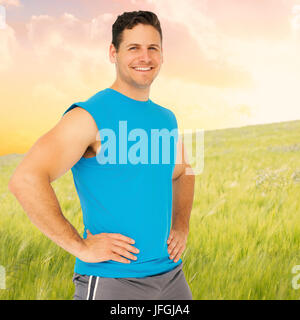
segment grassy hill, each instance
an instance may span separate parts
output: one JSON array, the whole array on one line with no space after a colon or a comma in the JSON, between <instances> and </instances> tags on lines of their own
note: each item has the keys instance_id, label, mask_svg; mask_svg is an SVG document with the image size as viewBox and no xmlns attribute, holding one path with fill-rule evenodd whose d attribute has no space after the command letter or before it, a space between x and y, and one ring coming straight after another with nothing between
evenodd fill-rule
<instances>
[{"instance_id":1,"label":"grassy hill","mask_svg":"<svg viewBox=\"0 0 300 320\"><path fill-rule=\"evenodd\" d=\"M292 280L297 275L292 273L293 266L300 264L300 121L277 123L205 132L205 160L203 173L196 176L195 197L190 223L190 232L186 249L182 257L184 264L183 270L190 286L195 300L202 299L300 299L300 290L293 289ZM6 290L0 290L0 299L72 299L74 288L71 280L75 258L61 249L44 236L37 228L33 226L17 201L7 188L9 178L22 156L14 154L0 157L0 196L1 200L0 221L0 264L6 268ZM80 204L73 184L72 175L70 171L52 184L64 214L79 231L83 230Z\"/></svg>"}]
</instances>

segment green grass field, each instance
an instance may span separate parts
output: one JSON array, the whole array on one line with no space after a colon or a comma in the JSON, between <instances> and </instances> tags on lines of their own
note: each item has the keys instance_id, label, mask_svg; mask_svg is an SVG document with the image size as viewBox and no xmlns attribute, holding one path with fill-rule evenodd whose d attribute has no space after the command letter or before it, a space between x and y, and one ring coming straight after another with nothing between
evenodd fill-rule
<instances>
[{"instance_id":1,"label":"green grass field","mask_svg":"<svg viewBox=\"0 0 300 320\"><path fill-rule=\"evenodd\" d=\"M182 257L184 264L183 270L190 286L195 300L210 299L300 299L300 290L293 289L292 280L295 275L291 269L300 262L300 121L279 123L205 132L205 161L203 174L196 176L195 197L190 223L190 232L186 249ZM12 172L21 159L21 155L9 155L0 157L1 178L0 189L1 204L0 217L0 264L6 268L6 289L0 289L0 299L72 299L74 288L71 280L75 258L58 247L41 233L30 221L13 195L9 193L7 185ZM73 184L71 171L52 183L64 214L79 231L83 231L80 203Z\"/></svg>"}]
</instances>

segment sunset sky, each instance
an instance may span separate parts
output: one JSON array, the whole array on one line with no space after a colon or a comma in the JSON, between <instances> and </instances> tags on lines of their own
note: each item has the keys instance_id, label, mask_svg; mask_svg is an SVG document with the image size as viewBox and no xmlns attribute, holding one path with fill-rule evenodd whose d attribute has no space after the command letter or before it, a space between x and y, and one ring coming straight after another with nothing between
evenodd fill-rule
<instances>
[{"instance_id":1,"label":"sunset sky","mask_svg":"<svg viewBox=\"0 0 300 320\"><path fill-rule=\"evenodd\" d=\"M118 15L125 11L148 10L155 12L160 20L163 34L164 61L160 73L151 86L150 97L153 101L172 110L177 117L180 130L189 129L203 129L208 130L300 119L300 0L187 0L183 1L165 0L53 0L49 1L27 0L0 0L0 59L0 155L11 153L25 153L40 136L50 130L60 119L63 112L74 102L83 101L99 91L111 85L115 78L115 66L109 61L108 50L111 39L111 28Z\"/></svg>"}]
</instances>

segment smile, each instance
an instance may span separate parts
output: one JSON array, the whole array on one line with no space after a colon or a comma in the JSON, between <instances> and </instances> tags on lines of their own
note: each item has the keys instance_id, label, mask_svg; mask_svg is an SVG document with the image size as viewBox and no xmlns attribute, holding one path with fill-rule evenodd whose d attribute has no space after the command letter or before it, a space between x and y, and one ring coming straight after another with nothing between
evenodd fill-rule
<instances>
[{"instance_id":1,"label":"smile","mask_svg":"<svg viewBox=\"0 0 300 320\"><path fill-rule=\"evenodd\" d=\"M154 68L152 67L146 67L148 68L144 67L133 67L133 69L139 72L145 72L150 71Z\"/></svg>"}]
</instances>

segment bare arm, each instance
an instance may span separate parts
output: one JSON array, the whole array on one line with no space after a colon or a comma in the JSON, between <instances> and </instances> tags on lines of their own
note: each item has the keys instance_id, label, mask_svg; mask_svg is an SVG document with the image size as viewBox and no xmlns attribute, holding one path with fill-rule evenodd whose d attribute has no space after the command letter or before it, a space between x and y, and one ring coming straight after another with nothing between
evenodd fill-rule
<instances>
[{"instance_id":1,"label":"bare arm","mask_svg":"<svg viewBox=\"0 0 300 320\"><path fill-rule=\"evenodd\" d=\"M179 229L188 232L189 230L189 221L193 203L195 178L194 174L186 174L186 170L188 167L190 172L193 172L188 160L186 152L185 152L183 143L179 137L177 149L177 162L174 169L173 174L173 201L172 224L172 228Z\"/></svg>"},{"instance_id":2,"label":"bare arm","mask_svg":"<svg viewBox=\"0 0 300 320\"><path fill-rule=\"evenodd\" d=\"M74 108L65 115L54 128L38 139L29 151L16 169L9 183L9 189L15 196L20 203L30 219L42 232L57 244L72 254L77 255L81 251L83 243L81 238L76 230L66 219L63 215L56 196L50 182L55 180L69 170L77 160L78 161L89 145L95 138L94 133L97 131L96 124L91 121L87 112L80 108ZM77 130L83 126L83 130Z\"/></svg>"},{"instance_id":3,"label":"bare arm","mask_svg":"<svg viewBox=\"0 0 300 320\"><path fill-rule=\"evenodd\" d=\"M11 178L9 184L9 189L15 196L27 214L29 218L44 234L61 247L78 258L88 262L98 262L111 259L119 259L120 262L127 262L127 259L117 256L117 252L122 253L128 257L132 257L132 255L124 251L134 248L127 243L132 243L130 238L117 234L101 234L93 236L90 233L86 239L82 239L75 228L71 224L64 216L61 209L51 183L70 169L81 157L89 146L96 140L96 136L98 129L96 124L92 117L88 112L81 108L77 107L66 113L56 126L40 138L35 143L18 166ZM114 251L111 250L114 244ZM123 248L121 251L120 244Z\"/></svg>"},{"instance_id":4,"label":"bare arm","mask_svg":"<svg viewBox=\"0 0 300 320\"><path fill-rule=\"evenodd\" d=\"M173 173L172 182L173 192L172 215L172 225L169 237L167 242L168 246L168 251L170 255L170 259L174 259L175 264L179 260L181 255L185 249L189 231L189 221L193 203L195 178L194 174L186 174L186 168L191 172L193 172L191 167L188 162L187 155L185 152L183 143L179 136L177 147L177 158L175 167Z\"/></svg>"}]
</instances>

